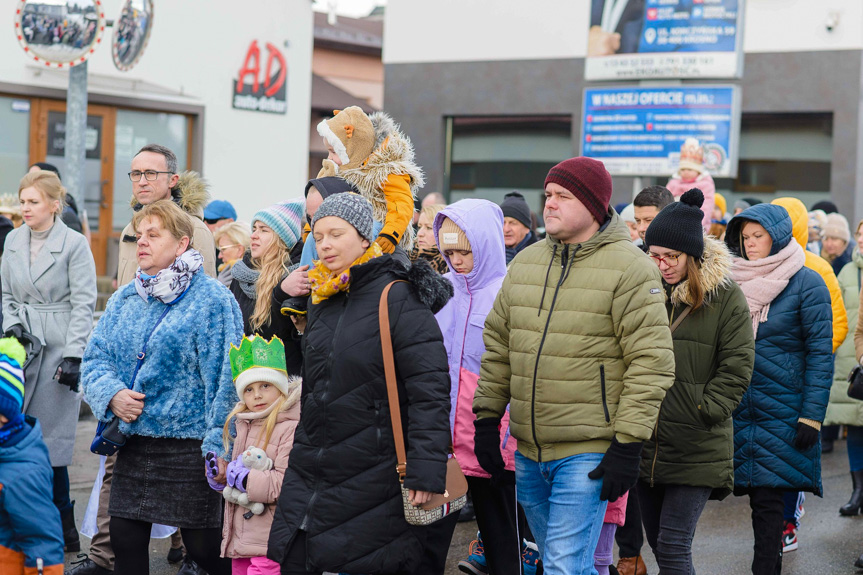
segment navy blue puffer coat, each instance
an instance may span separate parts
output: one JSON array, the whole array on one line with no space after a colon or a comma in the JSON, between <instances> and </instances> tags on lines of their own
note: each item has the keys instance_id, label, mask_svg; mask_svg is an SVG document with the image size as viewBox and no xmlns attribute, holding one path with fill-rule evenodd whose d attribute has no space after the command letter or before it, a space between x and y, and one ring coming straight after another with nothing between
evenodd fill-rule
<instances>
[{"instance_id":1,"label":"navy blue puffer coat","mask_svg":"<svg viewBox=\"0 0 863 575\"><path fill-rule=\"evenodd\" d=\"M767 320L759 325L755 346L755 363L751 384L734 414L734 446L735 490L753 487L769 487L809 491L821 496L820 442L802 452L793 447L799 418L805 418L820 422L824 420L833 373L832 350L832 317L830 296L823 279L815 272L803 266L790 280L787 286L771 303ZM792 222L786 210L780 206L760 204L744 211L729 222L725 240L735 257L741 255L740 233L745 222L754 221L765 227L773 240L771 256L783 249L792 240Z\"/></svg>"}]
</instances>

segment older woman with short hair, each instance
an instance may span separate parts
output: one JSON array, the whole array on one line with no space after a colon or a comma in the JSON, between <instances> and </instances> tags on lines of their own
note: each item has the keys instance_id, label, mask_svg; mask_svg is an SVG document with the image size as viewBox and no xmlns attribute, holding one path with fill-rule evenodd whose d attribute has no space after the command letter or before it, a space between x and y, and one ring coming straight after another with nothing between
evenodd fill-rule
<instances>
[{"instance_id":1,"label":"older woman with short hair","mask_svg":"<svg viewBox=\"0 0 863 575\"><path fill-rule=\"evenodd\" d=\"M111 541L116 557L115 572L130 575L149 574L148 545L152 523L180 526L187 553L211 575L229 575L231 562L220 558L221 495L208 488L203 456L211 450L220 456L218 481L224 481L225 455L221 440L222 426L236 399L226 350L242 338L242 317L235 299L219 283L202 272L203 258L190 244L194 231L188 216L170 201L158 201L143 207L132 220L137 239L138 270L134 280L113 295L85 351L82 373L83 391L95 415L103 422L119 417L119 430L129 438L117 454L109 506Z\"/></svg>"}]
</instances>

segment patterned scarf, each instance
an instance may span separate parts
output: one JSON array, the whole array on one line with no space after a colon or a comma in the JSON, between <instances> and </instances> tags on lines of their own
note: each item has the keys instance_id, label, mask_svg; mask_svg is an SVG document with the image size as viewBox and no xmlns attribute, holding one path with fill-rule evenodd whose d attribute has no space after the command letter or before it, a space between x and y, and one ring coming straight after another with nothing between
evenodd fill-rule
<instances>
[{"instance_id":1,"label":"patterned scarf","mask_svg":"<svg viewBox=\"0 0 863 575\"><path fill-rule=\"evenodd\" d=\"M185 293L189 286L194 275L203 266L203 258L199 252L193 249L189 249L178 257L171 265L152 276L147 275L139 267L136 274L135 285L138 294L146 301L151 297L165 304L170 304Z\"/></svg>"},{"instance_id":2,"label":"patterned scarf","mask_svg":"<svg viewBox=\"0 0 863 575\"><path fill-rule=\"evenodd\" d=\"M245 259L236 261L231 270L232 277L237 280L242 290L246 296L253 300L257 300L256 283L260 275L260 271L250 268Z\"/></svg>"},{"instance_id":3,"label":"patterned scarf","mask_svg":"<svg viewBox=\"0 0 863 575\"><path fill-rule=\"evenodd\" d=\"M381 256L383 252L377 243L373 242L369 248L343 272L336 274L327 268L322 260L315 260L313 268L309 270L308 276L311 283L312 303L317 304L341 291L349 291L351 276L350 271L352 267L364 264L374 258Z\"/></svg>"},{"instance_id":4,"label":"patterned scarf","mask_svg":"<svg viewBox=\"0 0 863 575\"><path fill-rule=\"evenodd\" d=\"M25 428L25 418L23 413L18 413L15 417L11 419L4 425L0 429L0 447L9 446L13 444L13 440L17 439L17 434Z\"/></svg>"}]
</instances>

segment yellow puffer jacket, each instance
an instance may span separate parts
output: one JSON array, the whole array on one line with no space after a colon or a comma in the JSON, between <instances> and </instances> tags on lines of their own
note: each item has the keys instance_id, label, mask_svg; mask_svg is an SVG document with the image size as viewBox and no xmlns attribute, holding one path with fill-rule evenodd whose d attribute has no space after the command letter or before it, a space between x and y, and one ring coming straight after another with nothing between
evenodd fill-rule
<instances>
[{"instance_id":1,"label":"yellow puffer jacket","mask_svg":"<svg viewBox=\"0 0 863 575\"><path fill-rule=\"evenodd\" d=\"M808 213L804 205L799 199L790 197L777 198L771 203L786 208L792 220L792 232L795 239L802 247L806 256L805 266L821 275L830 293L833 319L833 336L832 347L834 354L848 335L848 319L839 283L831 265L824 259L806 249L808 242Z\"/></svg>"}]
</instances>

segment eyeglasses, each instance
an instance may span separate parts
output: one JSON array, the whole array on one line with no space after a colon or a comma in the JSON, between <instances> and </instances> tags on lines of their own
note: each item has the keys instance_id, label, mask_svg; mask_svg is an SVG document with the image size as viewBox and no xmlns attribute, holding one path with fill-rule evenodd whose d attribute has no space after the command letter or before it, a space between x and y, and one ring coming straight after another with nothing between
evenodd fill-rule
<instances>
[{"instance_id":1,"label":"eyeglasses","mask_svg":"<svg viewBox=\"0 0 863 575\"><path fill-rule=\"evenodd\" d=\"M658 265L663 262L670 267L674 267L678 264L679 258L681 254L675 254L677 255L669 254L663 257L663 256L649 252L648 254L650 258L654 260Z\"/></svg>"},{"instance_id":2,"label":"eyeglasses","mask_svg":"<svg viewBox=\"0 0 863 575\"><path fill-rule=\"evenodd\" d=\"M142 171L136 170L128 173L129 179L133 182L140 182L142 174L146 179L148 181L155 181L158 177L159 174L173 174L173 172L167 171L158 171L150 170Z\"/></svg>"},{"instance_id":3,"label":"eyeglasses","mask_svg":"<svg viewBox=\"0 0 863 575\"><path fill-rule=\"evenodd\" d=\"M219 246L218 248L220 251L236 247L242 247L242 244L233 244L229 245Z\"/></svg>"}]
</instances>

